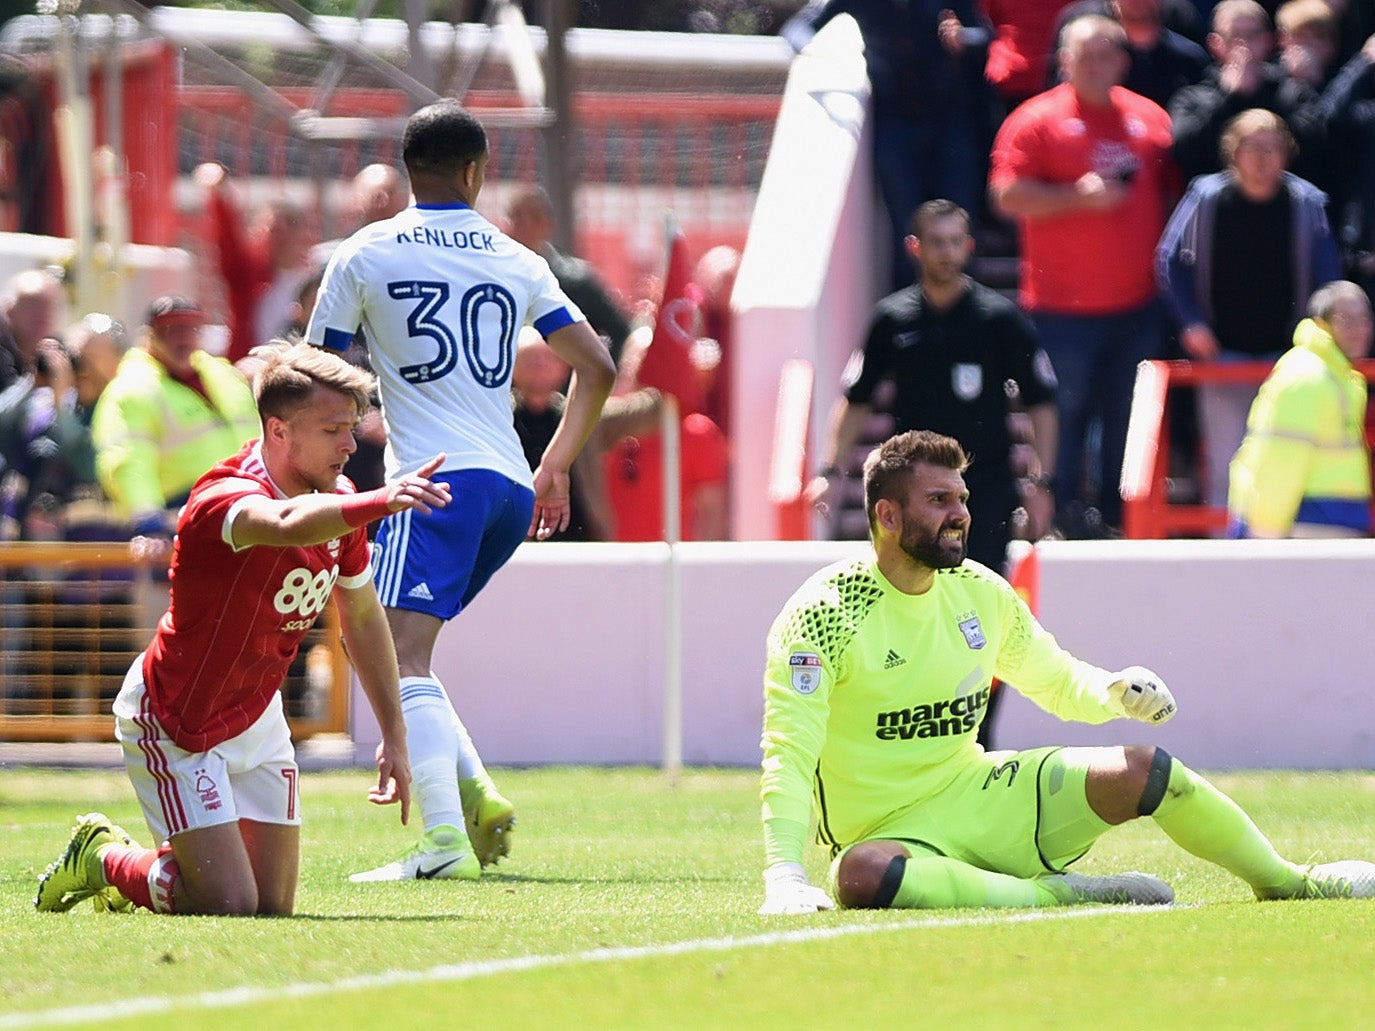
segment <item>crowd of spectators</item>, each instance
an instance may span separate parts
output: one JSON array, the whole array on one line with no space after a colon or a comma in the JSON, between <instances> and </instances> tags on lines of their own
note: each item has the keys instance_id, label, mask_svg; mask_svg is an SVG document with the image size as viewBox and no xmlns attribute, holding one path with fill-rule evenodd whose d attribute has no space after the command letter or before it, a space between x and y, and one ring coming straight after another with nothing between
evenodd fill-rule
<instances>
[{"instance_id":1,"label":"crowd of spectators","mask_svg":"<svg viewBox=\"0 0 1375 1031\"><path fill-rule=\"evenodd\" d=\"M1353 279L1375 296L1375 16L1368 5L1335 0L1022 0L961 5L913 0L897 4L847 0L815 0L783 30L796 48L836 14L851 14L860 26L873 93L875 170L896 238L882 245L900 247L912 209L929 199L953 199L972 212L985 240L1005 243L1019 262L1018 303L1031 318L1059 380L1060 448L1054 471L1057 527L1066 536L1114 535L1121 526L1120 472L1136 366L1142 359L1183 357L1206 362L1277 357L1289 347L1313 290L1337 279ZM1255 387L1201 388L1197 415L1183 413L1185 477L1206 504L1226 505L1228 464L1240 443ZM938 117L964 119L956 140L981 139L974 184L937 185L917 128L883 130L885 119L931 120L935 112L913 107L902 55L927 53L925 97L965 89L960 105L946 105ZM983 75L969 90L971 67Z\"/></svg>"},{"instance_id":2,"label":"crowd of spectators","mask_svg":"<svg viewBox=\"0 0 1375 1031\"><path fill-rule=\"evenodd\" d=\"M329 256L340 241L315 242L299 207L273 198L253 212L241 207L240 190L220 165L206 164L192 177L203 193L208 266L222 282L227 348L213 348L210 313L195 297L169 296L154 299L141 326L128 328L99 311L70 320L61 269L22 271L0 289L0 540L131 540L133 558L165 561L180 506L198 476L259 431L249 383L260 362L250 353L259 343L302 335ZM582 486L573 524L560 540L656 539L661 525L658 473L660 392L634 382L633 370L652 334L661 298L642 298L632 307L603 284L591 264L553 249L553 211L543 190L533 186L515 190L503 219L512 236L543 255L615 355L625 350L621 391L575 472ZM723 245L703 254L685 296L705 412L684 412L686 538L726 538L726 438L717 421L728 419L729 302L740 253ZM527 326L513 371L513 417L532 457L540 454L561 410L569 368ZM395 215L411 201L404 176L390 166L370 165L352 181L353 228ZM362 490L383 482L386 431L375 408L355 429L357 448L345 471ZM361 327L345 359L368 368L367 336Z\"/></svg>"},{"instance_id":3,"label":"crowd of spectators","mask_svg":"<svg viewBox=\"0 0 1375 1031\"><path fill-rule=\"evenodd\" d=\"M1283 352L1314 288L1344 276L1375 292L1375 20L1364 5L1331 1L1047 0L879 3L819 0L806 6L782 31L799 49L829 19L847 12L859 21L874 93L876 171L894 229L895 286L912 282L903 242L914 207L939 195L967 208L978 231L1006 241L1022 261L1018 301L1033 323L1059 378L1060 450L1054 470L1056 510L1068 535L1110 532L1121 522L1116 491L1133 370L1141 358L1186 356L1202 362ZM0 540L162 532L197 471L188 466L176 477L132 461L155 428L204 425L214 441L256 431L241 400L252 346L301 326L332 242L315 242L302 209L278 199L246 213L224 168L198 167L215 269L223 280L229 346L223 362L191 346L183 368L158 350L188 322L206 321L195 300L129 333L99 312L68 320L61 282L44 270L26 271L4 286L0 312ZM553 208L537 186L513 192L503 219L511 234L543 254L618 357L655 323L655 301L635 307L604 287L591 264L553 249ZM706 407L713 470L729 459L730 291L740 254L719 247L701 257L691 289ZM1225 501L1227 463L1239 442L1253 389L1226 403L1204 391L1198 477L1211 504ZM653 431L619 434L612 420L598 440L610 459L589 478L602 486L584 532L589 539L615 538L616 506L600 493L643 468ZM389 165L362 170L354 183L355 224L392 216L408 201L405 180ZM142 374L138 389L180 397L190 408L144 413L143 429L130 425L129 385ZM363 433L366 487L379 476L384 440L375 420ZM642 421L653 416L653 394L626 387L624 407ZM535 390L536 404L557 404L558 383ZM723 514L703 524L710 536L729 535ZM558 377L531 349L523 365ZM1267 186L1252 187L1254 165L1262 165ZM366 340L359 339L353 359L366 363Z\"/></svg>"}]
</instances>

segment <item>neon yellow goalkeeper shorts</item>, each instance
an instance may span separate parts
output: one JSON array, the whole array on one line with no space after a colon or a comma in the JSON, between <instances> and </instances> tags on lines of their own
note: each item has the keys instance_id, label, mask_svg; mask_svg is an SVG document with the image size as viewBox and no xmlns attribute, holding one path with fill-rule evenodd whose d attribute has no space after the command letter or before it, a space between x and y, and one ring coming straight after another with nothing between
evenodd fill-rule
<instances>
[{"instance_id":1,"label":"neon yellow goalkeeper shorts","mask_svg":"<svg viewBox=\"0 0 1375 1031\"><path fill-rule=\"evenodd\" d=\"M1079 748L1047 747L1017 752L990 752L937 795L896 811L864 840L897 840L913 848L914 854L938 854L963 861L980 868L1022 878L1060 871L1083 854L1110 825L1093 812L1087 800L1085 786L1092 750Z\"/></svg>"}]
</instances>

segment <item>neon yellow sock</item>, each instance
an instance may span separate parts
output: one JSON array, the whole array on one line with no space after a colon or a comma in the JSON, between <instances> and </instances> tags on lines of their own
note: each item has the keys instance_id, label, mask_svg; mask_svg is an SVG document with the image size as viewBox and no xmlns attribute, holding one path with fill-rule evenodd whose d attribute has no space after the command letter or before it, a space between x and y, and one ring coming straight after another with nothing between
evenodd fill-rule
<instances>
[{"instance_id":1,"label":"neon yellow sock","mask_svg":"<svg viewBox=\"0 0 1375 1031\"><path fill-rule=\"evenodd\" d=\"M1204 778L1191 771L1177 759L1173 759L1165 796L1152 816L1169 837L1191 854L1221 866L1245 881L1262 897L1286 896L1300 889L1302 881L1301 869L1282 858L1246 813L1233 801Z\"/></svg>"},{"instance_id":2,"label":"neon yellow sock","mask_svg":"<svg viewBox=\"0 0 1375 1031\"><path fill-rule=\"evenodd\" d=\"M1048 906L1060 904L1048 886L1038 881L987 871L948 857L923 855L907 859L901 883L893 899L892 907L925 909L946 908L998 908Z\"/></svg>"}]
</instances>

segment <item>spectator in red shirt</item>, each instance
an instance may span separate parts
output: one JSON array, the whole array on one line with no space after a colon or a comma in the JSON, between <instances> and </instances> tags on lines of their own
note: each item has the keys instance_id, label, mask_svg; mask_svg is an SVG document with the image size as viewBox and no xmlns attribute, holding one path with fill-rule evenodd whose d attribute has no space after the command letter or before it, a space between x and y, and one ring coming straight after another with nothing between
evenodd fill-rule
<instances>
[{"instance_id":1,"label":"spectator in red shirt","mask_svg":"<svg viewBox=\"0 0 1375 1031\"><path fill-rule=\"evenodd\" d=\"M291 322L293 305L310 272L311 234L304 211L290 200L278 199L263 205L246 233L239 199L223 166L209 161L196 168L193 181L206 193L206 216L217 252L217 267L226 295L229 344L225 357L233 364L246 357L253 348L279 336Z\"/></svg>"},{"instance_id":2,"label":"spectator in red shirt","mask_svg":"<svg viewBox=\"0 0 1375 1031\"><path fill-rule=\"evenodd\" d=\"M1017 222L1021 237L1020 304L1030 315L1057 375L1061 434L1054 489L1062 531L1070 535L1099 535L1120 524L1119 482L1135 369L1141 360L1159 357L1165 343L1165 324L1154 281L1154 249L1179 182L1170 158L1170 120L1161 106L1118 85L1129 65L1123 26L1100 15L1087 15L1068 22L1059 55L1065 82L1031 99L1009 115L994 141L989 197L997 209ZM1103 427L1095 461L1087 464L1084 457L1095 418Z\"/></svg>"}]
</instances>

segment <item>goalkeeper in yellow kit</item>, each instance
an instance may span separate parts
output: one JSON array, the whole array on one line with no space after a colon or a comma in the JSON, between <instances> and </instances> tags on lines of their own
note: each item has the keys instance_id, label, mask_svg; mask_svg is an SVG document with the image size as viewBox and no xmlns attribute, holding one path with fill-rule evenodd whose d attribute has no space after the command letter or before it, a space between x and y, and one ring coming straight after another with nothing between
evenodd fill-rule
<instances>
[{"instance_id":1,"label":"goalkeeper in yellow kit","mask_svg":"<svg viewBox=\"0 0 1375 1031\"><path fill-rule=\"evenodd\" d=\"M1149 874L1081 875L1065 872L1109 827L1148 815L1181 847L1242 877L1260 898L1375 897L1375 864L1352 860L1304 866L1282 859L1246 814L1206 780L1157 747L1048 748L985 753L975 740L993 676L1061 719L1095 723L1126 717L1157 725L1175 715L1175 701L1158 676L1140 666L1110 673L1065 653L1002 577L964 557L969 518L963 472L969 462L957 440L927 431L910 431L880 444L865 462L864 484L874 555L831 565L811 577L789 600L768 634L761 796L766 856L764 914L811 912L839 905L860 908L1024 907L1096 902L1163 904L1173 900L1171 887ZM814 812L820 841L831 848L830 894L811 884L800 864Z\"/></svg>"}]
</instances>

